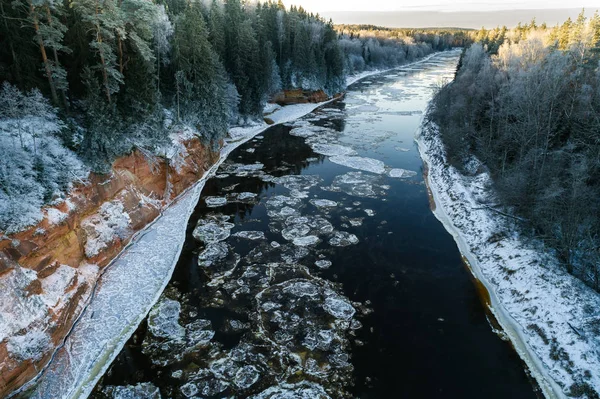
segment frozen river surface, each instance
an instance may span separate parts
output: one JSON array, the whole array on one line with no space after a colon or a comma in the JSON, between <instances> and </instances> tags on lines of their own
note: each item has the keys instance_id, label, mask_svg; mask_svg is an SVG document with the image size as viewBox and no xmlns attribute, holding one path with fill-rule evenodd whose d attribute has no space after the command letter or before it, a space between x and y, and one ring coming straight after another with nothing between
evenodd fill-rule
<instances>
[{"instance_id":1,"label":"frozen river surface","mask_svg":"<svg viewBox=\"0 0 600 399\"><path fill-rule=\"evenodd\" d=\"M440 54L422 63L374 77L350 87L345 98L324 107L294 123L273 127L235 150L207 184L189 223L185 246L171 282L149 316L123 350L93 394L94 398L352 398L536 398L536 393L517 354L492 331L474 285L453 240L431 213L422 174L422 163L413 140L435 86L454 75L459 51Z\"/></svg>"}]
</instances>

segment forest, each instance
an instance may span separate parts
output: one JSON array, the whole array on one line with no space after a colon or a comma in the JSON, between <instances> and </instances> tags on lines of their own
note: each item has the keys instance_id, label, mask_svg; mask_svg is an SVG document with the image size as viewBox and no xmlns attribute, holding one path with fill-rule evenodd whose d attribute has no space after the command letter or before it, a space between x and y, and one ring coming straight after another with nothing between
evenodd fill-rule
<instances>
[{"instance_id":1,"label":"forest","mask_svg":"<svg viewBox=\"0 0 600 399\"><path fill-rule=\"evenodd\" d=\"M512 29L500 28L489 30L482 29L474 34L475 43L464 52L454 81L438 91L429 116L439 127L450 161L466 174L473 173L474 159L480 160L491 173L500 204L522 221L521 225L526 236L542 238L547 248L556 254L566 270L600 291L600 164L600 16L597 11L590 19L582 12L576 20L568 20L555 28L537 24L535 20Z\"/></svg>"},{"instance_id":2,"label":"forest","mask_svg":"<svg viewBox=\"0 0 600 399\"><path fill-rule=\"evenodd\" d=\"M10 233L31 225L41 218L40 208L45 204L60 202L74 182L84 181L89 171L108 172L114 159L135 149L159 156L164 154L171 133L183 127L190 129L207 144L214 146L227 134L228 127L261 120L263 107L274 94L286 89L324 90L329 96L345 90L346 76L363 70L396 66L455 44L453 36L404 32L386 38L360 33L339 33L332 23L299 7L285 8L282 2L157 0L16 0L0 4L0 145L3 156L0 162L0 230Z\"/></svg>"}]
</instances>

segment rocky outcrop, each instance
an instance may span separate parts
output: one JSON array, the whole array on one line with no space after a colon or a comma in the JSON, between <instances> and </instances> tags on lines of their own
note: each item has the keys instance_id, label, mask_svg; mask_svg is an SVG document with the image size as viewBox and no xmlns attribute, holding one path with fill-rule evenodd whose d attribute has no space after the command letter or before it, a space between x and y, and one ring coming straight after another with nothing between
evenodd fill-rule
<instances>
[{"instance_id":1,"label":"rocky outcrop","mask_svg":"<svg viewBox=\"0 0 600 399\"><path fill-rule=\"evenodd\" d=\"M277 94L273 97L272 101L277 104L283 106L295 104L312 103L318 103L326 101L330 98L323 90L314 91L310 91L299 89L294 90L285 90Z\"/></svg>"},{"instance_id":2,"label":"rocky outcrop","mask_svg":"<svg viewBox=\"0 0 600 399\"><path fill-rule=\"evenodd\" d=\"M66 200L59 205L46 209L46 217L38 225L0 240L0 397L6 396L36 375L49 360L54 349L65 337L90 296L94 285L104 269L121 251L136 233L154 220L165 206L200 178L218 158L219 154L203 146L197 138L181 142L177 160L169 162L137 151L116 160L109 175L91 175L87 181L76 185Z\"/></svg>"}]
</instances>

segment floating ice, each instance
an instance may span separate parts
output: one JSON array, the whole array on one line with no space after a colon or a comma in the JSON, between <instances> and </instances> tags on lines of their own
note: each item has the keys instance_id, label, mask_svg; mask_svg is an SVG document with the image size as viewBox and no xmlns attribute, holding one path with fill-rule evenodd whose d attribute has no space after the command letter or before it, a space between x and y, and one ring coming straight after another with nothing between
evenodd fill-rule
<instances>
[{"instance_id":1,"label":"floating ice","mask_svg":"<svg viewBox=\"0 0 600 399\"><path fill-rule=\"evenodd\" d=\"M256 193L246 192L241 192L243 193L238 193L236 197L238 201L244 201L251 200L257 197L257 195Z\"/></svg>"},{"instance_id":2,"label":"floating ice","mask_svg":"<svg viewBox=\"0 0 600 399\"><path fill-rule=\"evenodd\" d=\"M301 203L301 199L280 195L279 195L271 197L266 204L267 208L277 208L282 207L285 205L293 206L297 206Z\"/></svg>"},{"instance_id":3,"label":"floating ice","mask_svg":"<svg viewBox=\"0 0 600 399\"><path fill-rule=\"evenodd\" d=\"M330 207L335 207L339 204L337 202L325 199L313 199L308 202L317 207L321 207L325 208Z\"/></svg>"},{"instance_id":4,"label":"floating ice","mask_svg":"<svg viewBox=\"0 0 600 399\"><path fill-rule=\"evenodd\" d=\"M280 218L278 219L286 218L292 216L297 216L301 213L299 211L293 208L286 206L278 210L268 210L268 216L272 218Z\"/></svg>"},{"instance_id":5,"label":"floating ice","mask_svg":"<svg viewBox=\"0 0 600 399\"><path fill-rule=\"evenodd\" d=\"M357 156L333 156L329 158L331 162L355 169L369 172L377 174L383 174L385 171L385 165L382 161L370 158L361 157Z\"/></svg>"},{"instance_id":6,"label":"floating ice","mask_svg":"<svg viewBox=\"0 0 600 399\"><path fill-rule=\"evenodd\" d=\"M198 224L192 234L194 238L207 244L213 243L226 240L230 235L230 231L234 226L234 224L226 222L213 221L199 220Z\"/></svg>"},{"instance_id":7,"label":"floating ice","mask_svg":"<svg viewBox=\"0 0 600 399\"><path fill-rule=\"evenodd\" d=\"M181 306L179 302L165 298L155 305L149 315L148 320L148 330L154 337L161 338L166 338L170 340L182 340L185 336L185 330L179 323L179 317L181 309Z\"/></svg>"},{"instance_id":8,"label":"floating ice","mask_svg":"<svg viewBox=\"0 0 600 399\"><path fill-rule=\"evenodd\" d=\"M380 180L379 176L365 174L361 172L349 172L340 176L336 176L332 185L328 187L322 187L323 190L337 192L341 191L353 196L362 197L374 198L384 193L383 187L377 184Z\"/></svg>"},{"instance_id":9,"label":"floating ice","mask_svg":"<svg viewBox=\"0 0 600 399\"><path fill-rule=\"evenodd\" d=\"M347 246L356 244L360 241L356 235L347 232L341 231L337 231L334 235L329 241L330 245L340 247Z\"/></svg>"},{"instance_id":10,"label":"floating ice","mask_svg":"<svg viewBox=\"0 0 600 399\"><path fill-rule=\"evenodd\" d=\"M233 234L234 237L242 238L246 239L253 240L265 239L265 235L264 232L260 231L241 231Z\"/></svg>"},{"instance_id":11,"label":"floating ice","mask_svg":"<svg viewBox=\"0 0 600 399\"><path fill-rule=\"evenodd\" d=\"M244 366L237 371L234 378L234 383L238 388L242 389L246 389L250 387L257 382L260 377L260 373L255 367L251 365L246 365L248 366Z\"/></svg>"},{"instance_id":12,"label":"floating ice","mask_svg":"<svg viewBox=\"0 0 600 399\"><path fill-rule=\"evenodd\" d=\"M279 386L271 387L256 395L250 397L249 399L331 399L331 397L327 394L322 386L315 383L305 381L297 384L282 384Z\"/></svg>"},{"instance_id":13,"label":"floating ice","mask_svg":"<svg viewBox=\"0 0 600 399\"><path fill-rule=\"evenodd\" d=\"M323 307L327 312L338 319L349 320L352 318L356 311L355 310L350 303L341 297L328 297L325 299L325 303Z\"/></svg>"},{"instance_id":14,"label":"floating ice","mask_svg":"<svg viewBox=\"0 0 600 399\"><path fill-rule=\"evenodd\" d=\"M409 148L401 147L395 147L396 150L402 152L409 152L410 150Z\"/></svg>"},{"instance_id":15,"label":"floating ice","mask_svg":"<svg viewBox=\"0 0 600 399\"><path fill-rule=\"evenodd\" d=\"M207 246L204 251L200 254L198 258L198 262L199 266L209 267L216 261L222 260L227 257L228 253L228 247L225 243L221 242L215 242L217 243L212 243Z\"/></svg>"},{"instance_id":16,"label":"floating ice","mask_svg":"<svg viewBox=\"0 0 600 399\"><path fill-rule=\"evenodd\" d=\"M348 219L348 223L349 222L351 226L356 227L362 226L363 222L363 218L350 218L352 219Z\"/></svg>"},{"instance_id":17,"label":"floating ice","mask_svg":"<svg viewBox=\"0 0 600 399\"><path fill-rule=\"evenodd\" d=\"M315 236L310 235L312 236L298 237L293 239L293 244L297 246L309 246L316 245L319 241L319 237Z\"/></svg>"},{"instance_id":18,"label":"floating ice","mask_svg":"<svg viewBox=\"0 0 600 399\"><path fill-rule=\"evenodd\" d=\"M289 189L289 190L306 191L320 183L322 180L319 176L313 175L288 175L276 178L275 182Z\"/></svg>"},{"instance_id":19,"label":"floating ice","mask_svg":"<svg viewBox=\"0 0 600 399\"><path fill-rule=\"evenodd\" d=\"M388 173L389 176L393 178L408 178L416 176L417 174L416 172L397 168L399 169L391 169Z\"/></svg>"},{"instance_id":20,"label":"floating ice","mask_svg":"<svg viewBox=\"0 0 600 399\"><path fill-rule=\"evenodd\" d=\"M286 286L283 290L283 292L289 294L294 295L300 297L307 296L314 297L318 295L320 291L319 287L309 281L298 281L290 284Z\"/></svg>"},{"instance_id":21,"label":"floating ice","mask_svg":"<svg viewBox=\"0 0 600 399\"><path fill-rule=\"evenodd\" d=\"M325 269L329 268L332 264L332 262L327 260L319 260L315 262L315 264L316 266L321 269Z\"/></svg>"},{"instance_id":22,"label":"floating ice","mask_svg":"<svg viewBox=\"0 0 600 399\"><path fill-rule=\"evenodd\" d=\"M306 224L300 223L298 224L294 224L282 230L281 234L282 234L283 238L289 241L292 241L299 238L303 237L309 234L311 228Z\"/></svg>"},{"instance_id":23,"label":"floating ice","mask_svg":"<svg viewBox=\"0 0 600 399\"><path fill-rule=\"evenodd\" d=\"M317 134L319 130L312 127L306 126L301 127L293 128L289 133L290 135L305 138L313 136Z\"/></svg>"},{"instance_id":24,"label":"floating ice","mask_svg":"<svg viewBox=\"0 0 600 399\"><path fill-rule=\"evenodd\" d=\"M264 168L264 164L260 163L254 163L256 164L236 165L237 166L234 173L247 172L254 172L262 170Z\"/></svg>"},{"instance_id":25,"label":"floating ice","mask_svg":"<svg viewBox=\"0 0 600 399\"><path fill-rule=\"evenodd\" d=\"M107 397L114 399L161 399L160 389L150 383L141 383L134 386L108 386L103 389L102 392Z\"/></svg>"},{"instance_id":26,"label":"floating ice","mask_svg":"<svg viewBox=\"0 0 600 399\"><path fill-rule=\"evenodd\" d=\"M199 391L198 387L193 383L190 382L185 384L180 387L180 390L183 395L188 398L195 396Z\"/></svg>"},{"instance_id":27,"label":"floating ice","mask_svg":"<svg viewBox=\"0 0 600 399\"><path fill-rule=\"evenodd\" d=\"M327 220L322 217L318 216L308 220L308 226L317 234L327 234L332 233L334 229L332 224Z\"/></svg>"},{"instance_id":28,"label":"floating ice","mask_svg":"<svg viewBox=\"0 0 600 399\"><path fill-rule=\"evenodd\" d=\"M208 208L209 207L219 207L227 204L227 200L225 197L221 197L209 196L210 197L205 197L205 202Z\"/></svg>"},{"instance_id":29,"label":"floating ice","mask_svg":"<svg viewBox=\"0 0 600 399\"><path fill-rule=\"evenodd\" d=\"M310 350L318 349L324 351L328 350L335 336L334 331L330 330L321 330L319 331L311 331L306 335L302 344Z\"/></svg>"},{"instance_id":30,"label":"floating ice","mask_svg":"<svg viewBox=\"0 0 600 399\"><path fill-rule=\"evenodd\" d=\"M371 209L364 209L364 212L368 215L366 216L373 217L375 215L375 211Z\"/></svg>"},{"instance_id":31,"label":"floating ice","mask_svg":"<svg viewBox=\"0 0 600 399\"><path fill-rule=\"evenodd\" d=\"M334 156L353 155L357 153L351 148L337 144L324 144L316 143L311 146L314 152L323 155L330 156Z\"/></svg>"},{"instance_id":32,"label":"floating ice","mask_svg":"<svg viewBox=\"0 0 600 399\"><path fill-rule=\"evenodd\" d=\"M189 324L185 327L187 333L186 336L187 340L186 345L186 350L188 351L197 347L206 346L213 338L216 332L211 329L212 323L208 320L201 319L193 322Z\"/></svg>"}]
</instances>

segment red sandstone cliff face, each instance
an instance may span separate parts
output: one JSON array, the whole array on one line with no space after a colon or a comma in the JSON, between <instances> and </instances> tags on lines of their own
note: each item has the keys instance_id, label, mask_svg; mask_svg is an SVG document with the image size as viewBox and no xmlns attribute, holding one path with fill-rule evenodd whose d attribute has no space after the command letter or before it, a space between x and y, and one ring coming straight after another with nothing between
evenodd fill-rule
<instances>
[{"instance_id":1,"label":"red sandstone cliff face","mask_svg":"<svg viewBox=\"0 0 600 399\"><path fill-rule=\"evenodd\" d=\"M307 91L300 89L296 89L294 90L286 90L279 93L275 95L272 101L277 104L282 106L295 104L310 103L318 103L326 101L330 98L323 90L313 91Z\"/></svg>"},{"instance_id":2,"label":"red sandstone cliff face","mask_svg":"<svg viewBox=\"0 0 600 399\"><path fill-rule=\"evenodd\" d=\"M157 217L163 207L199 179L218 158L219 154L207 149L196 138L185 142L184 156L176 167L170 166L163 160L150 161L138 151L115 161L110 175L91 175L86 183L76 186L66 201L49 213L60 216L46 218L36 226L0 241L0 397L4 397L31 379L48 362L53 350L67 334L89 297L93 286L101 272L129 241L135 232L140 230Z\"/></svg>"}]
</instances>

